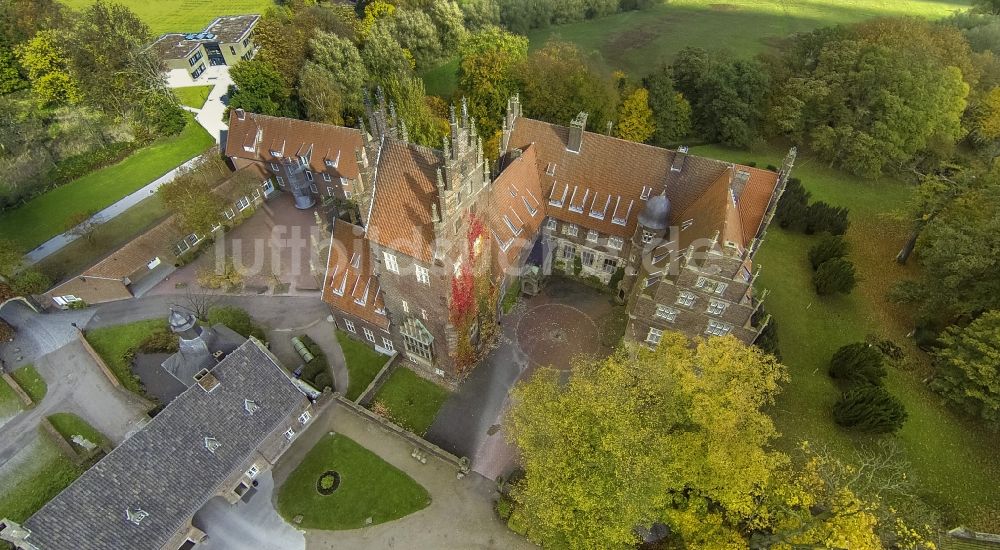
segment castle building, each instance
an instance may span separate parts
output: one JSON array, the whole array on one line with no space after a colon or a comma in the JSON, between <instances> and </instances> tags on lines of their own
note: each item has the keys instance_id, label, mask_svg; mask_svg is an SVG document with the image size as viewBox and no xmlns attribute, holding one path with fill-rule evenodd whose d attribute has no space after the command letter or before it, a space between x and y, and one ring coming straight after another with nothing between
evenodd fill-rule
<instances>
[{"instance_id":1,"label":"castle building","mask_svg":"<svg viewBox=\"0 0 1000 550\"><path fill-rule=\"evenodd\" d=\"M542 273L557 271L611 285L630 313L626 338L655 346L664 330L680 330L692 337L732 334L749 344L763 327L753 321L761 300L753 293L753 260L796 156L792 149L779 173L688 154L687 148L668 150L586 131L587 113L580 113L568 127L525 118L516 95L509 100L500 140L498 166L491 168L475 125L463 102L459 114L452 108L449 133L438 150L409 143L405 126L381 97L367 109L367 125L353 129L233 111L226 151L236 166L258 163L268 167L277 186L290 191L305 208L320 194L357 204L352 221L336 220L332 229L322 299L331 306L339 327L363 339L383 353L401 352L419 370L454 381L469 367L462 359L468 345L476 346L479 329L495 320L498 311L477 311L475 323L460 321L469 280L486 281L499 297L531 258L539 257ZM290 188L290 169L298 170L309 185Z\"/></svg>"}]
</instances>

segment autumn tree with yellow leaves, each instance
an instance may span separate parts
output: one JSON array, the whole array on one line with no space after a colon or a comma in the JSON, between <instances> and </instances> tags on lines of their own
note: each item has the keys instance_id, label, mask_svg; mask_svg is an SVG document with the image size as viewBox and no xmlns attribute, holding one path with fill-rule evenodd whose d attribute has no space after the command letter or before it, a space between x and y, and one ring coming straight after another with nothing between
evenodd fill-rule
<instances>
[{"instance_id":1,"label":"autumn tree with yellow leaves","mask_svg":"<svg viewBox=\"0 0 1000 550\"><path fill-rule=\"evenodd\" d=\"M842 465L827 455L804 448L804 466L794 466L790 457L770 447L779 434L764 408L773 402L787 376L785 368L769 355L732 337L702 339L693 349L680 333L665 333L658 348L622 348L605 360L579 362L565 383L554 370L544 369L515 387L506 429L508 438L519 448L525 477L510 491L516 505L508 525L546 548L601 549L634 547L641 531L656 523L665 523L674 539L690 548L792 548L798 545L831 545L859 550L879 548L877 503L856 494Z\"/></svg>"}]
</instances>

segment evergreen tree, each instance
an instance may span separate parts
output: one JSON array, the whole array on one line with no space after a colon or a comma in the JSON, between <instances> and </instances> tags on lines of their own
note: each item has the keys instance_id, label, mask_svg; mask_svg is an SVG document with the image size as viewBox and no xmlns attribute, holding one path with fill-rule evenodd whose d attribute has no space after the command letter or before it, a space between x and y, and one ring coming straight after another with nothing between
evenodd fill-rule
<instances>
[{"instance_id":1,"label":"evergreen tree","mask_svg":"<svg viewBox=\"0 0 1000 550\"><path fill-rule=\"evenodd\" d=\"M620 138L641 143L647 141L654 133L653 113L648 104L649 92L644 88L638 88L623 100L618 113L618 123L616 129L616 135Z\"/></svg>"},{"instance_id":2,"label":"evergreen tree","mask_svg":"<svg viewBox=\"0 0 1000 550\"><path fill-rule=\"evenodd\" d=\"M849 226L848 217L848 209L844 207L834 207L822 201L820 201L810 204L805 218L806 222L804 230L806 234L825 232L835 235L841 235L845 234Z\"/></svg>"},{"instance_id":3,"label":"evergreen tree","mask_svg":"<svg viewBox=\"0 0 1000 550\"><path fill-rule=\"evenodd\" d=\"M671 69L665 65L655 71L644 80L644 85L649 91L649 105L653 113L654 130L653 143L659 146L664 147L677 143L691 132L691 106L681 93L675 89Z\"/></svg>"},{"instance_id":4,"label":"evergreen tree","mask_svg":"<svg viewBox=\"0 0 1000 550\"><path fill-rule=\"evenodd\" d=\"M865 342L858 342L843 346L836 351L832 357L828 371L831 377L852 382L861 382L873 385L878 385L886 375L886 370L884 366L884 357L878 348Z\"/></svg>"},{"instance_id":5,"label":"evergreen tree","mask_svg":"<svg viewBox=\"0 0 1000 550\"><path fill-rule=\"evenodd\" d=\"M940 349L934 352L934 362L936 373L931 386L949 401L969 414L996 425L1000 424L1000 311L990 311L980 316L966 327L951 326L940 335Z\"/></svg>"},{"instance_id":6,"label":"evergreen tree","mask_svg":"<svg viewBox=\"0 0 1000 550\"><path fill-rule=\"evenodd\" d=\"M781 228L796 231L803 231L808 221L808 204L811 194L803 187L800 179L792 177L787 180L786 187L777 206L774 219Z\"/></svg>"},{"instance_id":7,"label":"evergreen tree","mask_svg":"<svg viewBox=\"0 0 1000 550\"><path fill-rule=\"evenodd\" d=\"M817 294L822 296L837 293L848 293L855 287L857 280L854 266L850 261L843 258L835 258L822 263L813 275L812 280Z\"/></svg>"},{"instance_id":8,"label":"evergreen tree","mask_svg":"<svg viewBox=\"0 0 1000 550\"><path fill-rule=\"evenodd\" d=\"M835 421L842 426L870 433L892 433L900 429L907 417L904 407L901 402L890 394L883 386L862 385L846 391L834 406L833 412Z\"/></svg>"},{"instance_id":9,"label":"evergreen tree","mask_svg":"<svg viewBox=\"0 0 1000 550\"><path fill-rule=\"evenodd\" d=\"M839 235L826 234L821 237L820 241L813 245L808 252L808 258L814 271L822 264L828 260L835 258L844 258L847 254L847 244L843 237Z\"/></svg>"}]
</instances>

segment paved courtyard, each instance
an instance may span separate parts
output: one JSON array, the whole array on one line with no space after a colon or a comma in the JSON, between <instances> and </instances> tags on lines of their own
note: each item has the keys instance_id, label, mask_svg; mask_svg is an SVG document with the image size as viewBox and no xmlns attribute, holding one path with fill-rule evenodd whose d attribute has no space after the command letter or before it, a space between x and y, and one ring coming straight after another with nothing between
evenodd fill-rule
<instances>
[{"instance_id":1,"label":"paved courtyard","mask_svg":"<svg viewBox=\"0 0 1000 550\"><path fill-rule=\"evenodd\" d=\"M474 471L489 479L508 473L516 464L516 450L504 440L501 420L508 404L508 392L517 381L526 378L539 367L548 366L568 372L574 360L583 357L605 357L612 351L605 336L621 307L615 305L612 297L581 284L563 279L550 279L540 295L522 300L512 312L500 319L503 331L499 346L476 368L444 404L426 436L428 440L457 455L470 457Z\"/></svg>"}]
</instances>

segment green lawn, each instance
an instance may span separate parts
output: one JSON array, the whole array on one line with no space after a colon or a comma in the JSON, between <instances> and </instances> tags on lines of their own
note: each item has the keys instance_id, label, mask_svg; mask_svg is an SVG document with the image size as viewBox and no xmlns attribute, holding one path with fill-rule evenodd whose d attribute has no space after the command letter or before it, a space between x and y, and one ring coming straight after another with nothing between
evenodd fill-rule
<instances>
[{"instance_id":1,"label":"green lawn","mask_svg":"<svg viewBox=\"0 0 1000 550\"><path fill-rule=\"evenodd\" d=\"M863 339L867 333L875 333L891 339L907 349L909 370L890 369L887 386L905 405L909 418L896 437L912 465L911 470L923 498L943 512L946 522L997 533L1000 528L996 505L1000 500L1000 463L997 459L1000 437L942 407L940 399L920 382L929 374L926 358L906 336L913 324L908 311L885 299L892 282L914 273L915 265L901 267L893 259L905 239L908 227L899 214L910 188L890 179L869 183L830 169L816 160L800 157L793 172L812 193L813 199L850 207L849 252L862 280L850 296L818 297L811 286L811 269L805 254L816 238L771 227L756 260L762 268L758 288L771 290L763 305L776 319L783 358L792 378L775 406L775 420L784 437L780 445L788 451L801 439L828 446L845 458L868 439L843 430L833 423L830 411L839 394L826 372L830 356L839 346ZM740 162L756 160L758 165L779 164L785 151L773 149L754 154L715 147L695 147L693 153Z\"/></svg>"},{"instance_id":2,"label":"green lawn","mask_svg":"<svg viewBox=\"0 0 1000 550\"><path fill-rule=\"evenodd\" d=\"M422 378L409 369L400 367L396 369L374 397L373 404L380 404L386 408L390 417L394 422L418 435L423 435L431 425L441 406L448 396L447 390Z\"/></svg>"},{"instance_id":3,"label":"green lawn","mask_svg":"<svg viewBox=\"0 0 1000 550\"><path fill-rule=\"evenodd\" d=\"M335 335L345 357L349 378L349 385L345 397L352 401L356 400L372 381L388 359L388 357L376 352L364 343L352 338L338 329Z\"/></svg>"},{"instance_id":4,"label":"green lawn","mask_svg":"<svg viewBox=\"0 0 1000 550\"><path fill-rule=\"evenodd\" d=\"M204 105L210 93L214 86L193 86L189 87L175 88L173 90L181 104L196 109L201 109Z\"/></svg>"},{"instance_id":5,"label":"green lawn","mask_svg":"<svg viewBox=\"0 0 1000 550\"><path fill-rule=\"evenodd\" d=\"M151 33L155 36L169 32L193 32L201 30L217 17L223 15L254 14L262 14L276 3L272 0L225 0L219 1L197 0L184 0L179 2L138 0L117 0L117 3L127 6L139 16L150 28ZM92 4L95 0L62 0L62 3L76 9L80 9Z\"/></svg>"},{"instance_id":6,"label":"green lawn","mask_svg":"<svg viewBox=\"0 0 1000 550\"><path fill-rule=\"evenodd\" d=\"M86 450L72 441L74 435L81 435L86 439L100 447L108 445L110 441L103 434L77 415L63 412L50 415L47 417L53 426L66 441L79 451Z\"/></svg>"},{"instance_id":7,"label":"green lawn","mask_svg":"<svg viewBox=\"0 0 1000 550\"><path fill-rule=\"evenodd\" d=\"M24 390L36 405L45 397L47 390L47 384L34 367L35 366L29 364L19 368L10 373L19 386Z\"/></svg>"},{"instance_id":8,"label":"green lawn","mask_svg":"<svg viewBox=\"0 0 1000 550\"><path fill-rule=\"evenodd\" d=\"M0 477L0 517L5 517L21 523L83 473L83 469L77 466L59 451L57 447L41 433L35 442L19 451L17 455L6 464Z\"/></svg>"},{"instance_id":9,"label":"green lawn","mask_svg":"<svg viewBox=\"0 0 1000 550\"><path fill-rule=\"evenodd\" d=\"M445 99L451 99L457 87L457 73L460 59L456 57L443 63L437 67L425 71L422 76L427 94L441 97Z\"/></svg>"},{"instance_id":10,"label":"green lawn","mask_svg":"<svg viewBox=\"0 0 1000 550\"><path fill-rule=\"evenodd\" d=\"M98 170L46 193L13 210L6 212L0 220L0 234L13 238L24 250L30 250L65 230L64 224L69 216L78 212L94 212L104 208L151 182L182 163L198 155L214 145L214 140L201 126L194 122L189 113L184 113L190 121L180 134L160 140L136 152L118 164Z\"/></svg>"},{"instance_id":11,"label":"green lawn","mask_svg":"<svg viewBox=\"0 0 1000 550\"><path fill-rule=\"evenodd\" d=\"M140 234L163 220L169 213L158 195L154 195L141 201L121 214L96 228L92 240L81 238L69 243L58 251L35 264L33 268L39 270L55 283L77 275Z\"/></svg>"},{"instance_id":12,"label":"green lawn","mask_svg":"<svg viewBox=\"0 0 1000 550\"><path fill-rule=\"evenodd\" d=\"M371 517L371 526L400 518L424 508L431 503L427 491L406 474L383 460L375 454L343 435L326 435L314 447L278 490L277 507L280 514L289 521L299 515L304 517L298 526L311 529L336 530L356 529L366 526L366 519ZM317 489L318 478L324 473L331 470L340 474L340 487L330 495L320 494Z\"/></svg>"},{"instance_id":13,"label":"green lawn","mask_svg":"<svg viewBox=\"0 0 1000 550\"><path fill-rule=\"evenodd\" d=\"M144 393L139 379L132 371L131 363L126 360L126 353L138 346L152 331L165 328L165 321L160 319L152 319L125 324L88 330L85 335L87 340L107 364L110 369L126 389L140 394Z\"/></svg>"},{"instance_id":14,"label":"green lawn","mask_svg":"<svg viewBox=\"0 0 1000 550\"><path fill-rule=\"evenodd\" d=\"M777 38L823 26L853 22L877 16L910 15L939 18L972 5L971 0L899 0L888 2L880 0L730 0L724 3L712 0L669 0L647 10L629 12L577 23L540 29L529 33L530 47L535 50L554 37L575 43L586 53L593 54L597 63L607 69L620 69L637 78L648 74L658 63L671 60L678 51L688 45L710 49L725 48L740 54L751 55L765 50Z\"/></svg>"},{"instance_id":15,"label":"green lawn","mask_svg":"<svg viewBox=\"0 0 1000 550\"><path fill-rule=\"evenodd\" d=\"M0 379L0 426L22 410L22 402L12 388L5 382Z\"/></svg>"}]
</instances>

